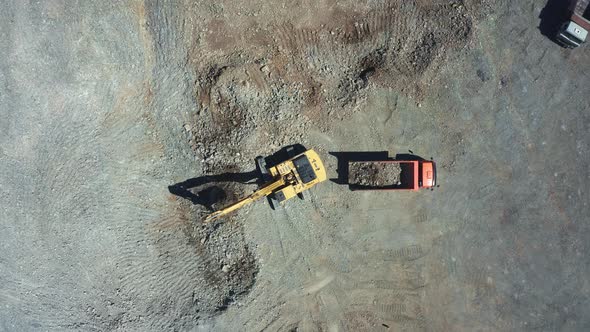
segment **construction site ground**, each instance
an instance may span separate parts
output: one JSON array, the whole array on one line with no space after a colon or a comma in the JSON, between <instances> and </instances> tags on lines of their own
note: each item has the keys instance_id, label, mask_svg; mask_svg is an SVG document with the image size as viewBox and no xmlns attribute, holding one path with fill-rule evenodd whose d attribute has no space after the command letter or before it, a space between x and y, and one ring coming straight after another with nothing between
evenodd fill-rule
<instances>
[{"instance_id":1,"label":"construction site ground","mask_svg":"<svg viewBox=\"0 0 590 332\"><path fill-rule=\"evenodd\" d=\"M587 46L565 51L539 31L544 1L307 0L287 1L76 1L37 1L3 1L0 7L0 331L400 331L590 331L590 193L590 74L590 52ZM389 151L391 156L409 151L437 162L439 189L415 192L349 191L347 186L327 180L273 212L263 199L219 222L203 225L204 215L256 189L255 156L272 154L291 143L318 150L331 178L338 178L335 151Z\"/></svg>"}]
</instances>

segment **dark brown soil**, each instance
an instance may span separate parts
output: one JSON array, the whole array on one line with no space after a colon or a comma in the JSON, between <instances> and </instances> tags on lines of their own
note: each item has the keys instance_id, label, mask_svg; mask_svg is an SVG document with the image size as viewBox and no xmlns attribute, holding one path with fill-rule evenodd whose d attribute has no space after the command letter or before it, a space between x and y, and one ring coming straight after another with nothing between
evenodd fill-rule
<instances>
[{"instance_id":1,"label":"dark brown soil","mask_svg":"<svg viewBox=\"0 0 590 332\"><path fill-rule=\"evenodd\" d=\"M380 162L353 162L349 164L349 184L371 187L383 187L397 185L401 184L400 180L401 178L401 168L398 163Z\"/></svg>"}]
</instances>

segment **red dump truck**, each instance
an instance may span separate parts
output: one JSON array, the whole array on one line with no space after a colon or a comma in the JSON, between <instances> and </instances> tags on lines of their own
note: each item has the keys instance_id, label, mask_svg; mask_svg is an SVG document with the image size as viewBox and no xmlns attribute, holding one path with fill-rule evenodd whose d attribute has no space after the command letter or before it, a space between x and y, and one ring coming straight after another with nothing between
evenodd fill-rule
<instances>
[{"instance_id":1,"label":"red dump truck","mask_svg":"<svg viewBox=\"0 0 590 332\"><path fill-rule=\"evenodd\" d=\"M436 186L436 165L434 161L430 160L416 159L418 160L386 160L364 161L349 161L348 166L348 183L350 190L408 190L417 191L423 188L431 189Z\"/></svg>"},{"instance_id":2,"label":"red dump truck","mask_svg":"<svg viewBox=\"0 0 590 332\"><path fill-rule=\"evenodd\" d=\"M573 48L580 46L581 43L584 43L590 30L590 0L569 0L568 13L568 20L563 23L557 34L556 38L564 47Z\"/></svg>"}]
</instances>

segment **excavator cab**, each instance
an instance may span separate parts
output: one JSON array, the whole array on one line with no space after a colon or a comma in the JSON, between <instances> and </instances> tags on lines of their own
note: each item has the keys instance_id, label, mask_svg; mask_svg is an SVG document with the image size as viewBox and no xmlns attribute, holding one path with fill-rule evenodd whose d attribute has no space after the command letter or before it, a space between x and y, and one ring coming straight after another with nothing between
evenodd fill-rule
<instances>
[{"instance_id":1,"label":"excavator cab","mask_svg":"<svg viewBox=\"0 0 590 332\"><path fill-rule=\"evenodd\" d=\"M281 172L285 172L290 185L274 192L272 198L279 203L281 203L297 195L303 200L303 192L312 186L326 179L325 171L317 154L313 150L309 150L284 163L270 169L270 173L274 176L280 176Z\"/></svg>"}]
</instances>

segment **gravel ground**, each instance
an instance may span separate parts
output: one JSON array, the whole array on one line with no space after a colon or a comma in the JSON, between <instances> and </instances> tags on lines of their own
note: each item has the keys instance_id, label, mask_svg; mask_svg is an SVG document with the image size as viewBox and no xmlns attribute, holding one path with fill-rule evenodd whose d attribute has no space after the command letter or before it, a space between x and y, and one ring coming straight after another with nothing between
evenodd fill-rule
<instances>
[{"instance_id":1,"label":"gravel ground","mask_svg":"<svg viewBox=\"0 0 590 332\"><path fill-rule=\"evenodd\" d=\"M155 1L108 1L75 4L57 1L0 3L0 247L0 330L46 331L277 330L589 330L590 304L588 245L590 100L587 94L589 48L562 50L537 30L543 4L529 0L517 2L459 1L321 1L317 2L213 1L166 3ZM388 150L392 154L412 151L437 161L440 188L433 192L403 193L349 192L345 186L326 182L274 212L261 201L216 224L202 225L205 213L255 189L253 158L299 142L320 152L331 177L336 177L336 160L327 152Z\"/></svg>"}]
</instances>

